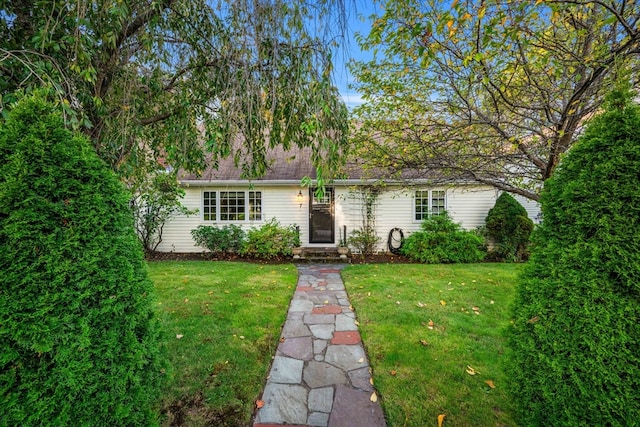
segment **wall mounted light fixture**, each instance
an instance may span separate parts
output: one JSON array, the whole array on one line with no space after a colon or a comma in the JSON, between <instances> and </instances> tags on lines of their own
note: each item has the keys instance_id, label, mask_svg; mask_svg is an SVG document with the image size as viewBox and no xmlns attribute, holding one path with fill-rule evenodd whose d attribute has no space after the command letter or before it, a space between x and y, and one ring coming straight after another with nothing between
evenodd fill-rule
<instances>
[{"instance_id":1,"label":"wall mounted light fixture","mask_svg":"<svg viewBox=\"0 0 640 427\"><path fill-rule=\"evenodd\" d=\"M299 204L299 207L302 208L303 200L304 202L304 197L300 189L299 192L296 197Z\"/></svg>"}]
</instances>

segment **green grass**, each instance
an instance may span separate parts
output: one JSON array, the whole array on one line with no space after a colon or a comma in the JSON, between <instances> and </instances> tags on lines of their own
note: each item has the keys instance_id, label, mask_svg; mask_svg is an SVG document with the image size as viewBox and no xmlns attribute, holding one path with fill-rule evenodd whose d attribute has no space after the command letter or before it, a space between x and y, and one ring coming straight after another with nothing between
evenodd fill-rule
<instances>
[{"instance_id":1,"label":"green grass","mask_svg":"<svg viewBox=\"0 0 640 427\"><path fill-rule=\"evenodd\" d=\"M446 414L444 426L515 426L505 391L506 379L501 367L505 344L503 334L510 318L510 305L514 296L514 283L521 266L514 264L401 265L393 264L353 265L343 270L343 278L360 324L360 331L371 362L376 387L379 392L389 427L437 425L438 414ZM471 376L467 371L470 365L477 373ZM490 381L496 387L492 389L486 381Z\"/></svg>"},{"instance_id":2,"label":"green grass","mask_svg":"<svg viewBox=\"0 0 640 427\"><path fill-rule=\"evenodd\" d=\"M446 414L444 426L515 426L505 392L505 377L500 365L505 343L502 335L510 316L509 306L513 298L515 277L521 266L512 264L428 265L352 265L343 270L343 278L360 323L360 330L371 361L376 387L380 395L389 427L437 425L438 414ZM160 410L165 418L163 426L246 426L250 422L255 402L262 390L297 279L297 269L292 265L264 265L230 262L187 262L164 261L149 263L150 276L156 285L158 297L158 314L162 321L170 368ZM466 371L469 365L479 373L470 376ZM486 380L492 381L496 388L490 388ZM429 320L433 321L433 329L429 329Z\"/></svg>"},{"instance_id":3,"label":"green grass","mask_svg":"<svg viewBox=\"0 0 640 427\"><path fill-rule=\"evenodd\" d=\"M193 262L164 261L149 263L150 276L156 285L158 314L162 322L170 366L161 404L165 426L240 426L249 424L256 400L261 393L295 287L297 279L297 269L292 265L265 265L242 263L197 261Z\"/></svg>"}]
</instances>

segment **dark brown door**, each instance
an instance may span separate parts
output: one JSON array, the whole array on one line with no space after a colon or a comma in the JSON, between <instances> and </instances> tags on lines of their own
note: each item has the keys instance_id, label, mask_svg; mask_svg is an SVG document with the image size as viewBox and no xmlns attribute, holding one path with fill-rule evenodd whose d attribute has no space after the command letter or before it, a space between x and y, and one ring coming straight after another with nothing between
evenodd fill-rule
<instances>
[{"instance_id":1,"label":"dark brown door","mask_svg":"<svg viewBox=\"0 0 640 427\"><path fill-rule=\"evenodd\" d=\"M318 197L315 193L315 188L310 189L309 199L311 202L309 206L310 212L309 216L310 220L310 243L335 243L334 222L334 193L333 188L326 188L323 197Z\"/></svg>"}]
</instances>

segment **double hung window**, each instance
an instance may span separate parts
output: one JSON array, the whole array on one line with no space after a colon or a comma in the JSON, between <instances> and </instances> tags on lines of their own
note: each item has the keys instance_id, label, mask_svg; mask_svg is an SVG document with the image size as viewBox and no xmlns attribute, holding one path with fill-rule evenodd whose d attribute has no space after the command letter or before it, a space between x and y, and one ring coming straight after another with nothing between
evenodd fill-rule
<instances>
[{"instance_id":1,"label":"double hung window","mask_svg":"<svg viewBox=\"0 0 640 427\"><path fill-rule=\"evenodd\" d=\"M235 222L248 220L253 221L257 221L262 220L262 200L261 191L204 191L202 209L203 214L202 219L206 221Z\"/></svg>"},{"instance_id":2,"label":"double hung window","mask_svg":"<svg viewBox=\"0 0 640 427\"><path fill-rule=\"evenodd\" d=\"M427 218L431 215L438 215L444 212L446 208L445 197L445 190L420 190L415 192L414 220L421 221Z\"/></svg>"}]
</instances>

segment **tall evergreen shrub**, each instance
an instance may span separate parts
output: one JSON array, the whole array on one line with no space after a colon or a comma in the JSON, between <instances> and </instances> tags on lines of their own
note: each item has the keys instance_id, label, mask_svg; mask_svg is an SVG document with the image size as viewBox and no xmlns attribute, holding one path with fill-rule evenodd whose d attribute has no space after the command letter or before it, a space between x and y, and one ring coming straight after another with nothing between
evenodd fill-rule
<instances>
[{"instance_id":1,"label":"tall evergreen shrub","mask_svg":"<svg viewBox=\"0 0 640 427\"><path fill-rule=\"evenodd\" d=\"M487 236L495 243L491 254L498 259L508 261L520 261L527 258L528 254L527 250L527 246L533 227L533 221L529 218L525 209L514 197L504 191L498 198L493 208L489 210L488 214L485 221Z\"/></svg>"},{"instance_id":2,"label":"tall evergreen shrub","mask_svg":"<svg viewBox=\"0 0 640 427\"><path fill-rule=\"evenodd\" d=\"M522 426L632 426L640 422L640 283L640 107L631 103L629 93L618 91L609 97L606 112L591 121L580 140L563 159L553 178L547 180L541 199L544 220L534 233L532 256L521 277L515 302L513 326L509 334L510 357L507 367L510 378L510 387Z\"/></svg>"},{"instance_id":3,"label":"tall evergreen shrub","mask_svg":"<svg viewBox=\"0 0 640 427\"><path fill-rule=\"evenodd\" d=\"M147 276L141 246L136 236L127 194L117 178L98 157L86 139L65 129L61 115L40 96L30 96L19 103L0 126L0 341L0 424L14 426L56 425L65 426L144 426L156 424L153 408L161 375L157 326L152 313L153 286Z\"/></svg>"}]
</instances>

